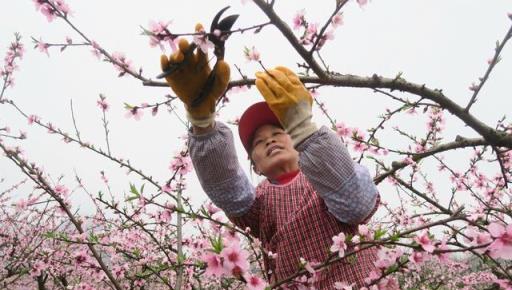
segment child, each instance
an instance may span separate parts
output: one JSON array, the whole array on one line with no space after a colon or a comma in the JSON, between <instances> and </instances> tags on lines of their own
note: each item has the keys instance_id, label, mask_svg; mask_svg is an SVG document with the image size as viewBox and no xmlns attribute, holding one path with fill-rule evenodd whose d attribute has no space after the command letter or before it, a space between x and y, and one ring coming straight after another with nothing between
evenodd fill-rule
<instances>
[{"instance_id":1,"label":"child","mask_svg":"<svg viewBox=\"0 0 512 290\"><path fill-rule=\"evenodd\" d=\"M302 258L310 262L324 262L329 255L332 237L342 233L356 235L358 224L363 223L375 212L379 202L378 193L367 170L352 160L339 137L326 127L318 129L311 121L312 97L296 75L287 68L281 67L256 74L256 86L267 102L255 103L247 109L240 118L239 133L242 143L252 162L254 171L268 178L254 188L239 165L235 150L232 133L226 125L214 120L215 102L224 92L229 81L230 68L222 59L217 63L215 83L203 102L198 106L191 106L192 99L199 94L210 71L205 54L199 50L194 54L185 54L190 45L183 38L179 43L179 50L169 58L161 56L162 69L166 70L170 63L184 62L182 68L166 78L169 84L180 99L184 102L192 128L189 138L190 155L202 187L213 202L238 226L243 229L249 227L251 235L261 240L265 251L277 254L275 258L265 257L265 266L270 275L270 282L277 282L297 272ZM364 283L363 279L375 268L372 262L376 260L374 248L358 252L355 259L342 260L323 269L314 282L316 289L334 289L334 282L344 282L361 287Z\"/></svg>"}]
</instances>

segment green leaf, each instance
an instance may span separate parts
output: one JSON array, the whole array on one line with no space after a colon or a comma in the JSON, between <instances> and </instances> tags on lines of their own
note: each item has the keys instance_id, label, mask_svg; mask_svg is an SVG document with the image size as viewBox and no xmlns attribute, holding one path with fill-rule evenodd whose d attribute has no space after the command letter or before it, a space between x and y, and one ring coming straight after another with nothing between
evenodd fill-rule
<instances>
[{"instance_id":1,"label":"green leaf","mask_svg":"<svg viewBox=\"0 0 512 290\"><path fill-rule=\"evenodd\" d=\"M390 238L391 241L393 242L397 242L400 238L400 233L398 232L396 233L394 233Z\"/></svg>"},{"instance_id":2,"label":"green leaf","mask_svg":"<svg viewBox=\"0 0 512 290\"><path fill-rule=\"evenodd\" d=\"M139 196L140 194L135 186L135 185L130 183L130 192L134 194Z\"/></svg>"},{"instance_id":3,"label":"green leaf","mask_svg":"<svg viewBox=\"0 0 512 290\"><path fill-rule=\"evenodd\" d=\"M380 228L376 230L374 234L374 240L379 240L386 234L386 230Z\"/></svg>"},{"instance_id":4,"label":"green leaf","mask_svg":"<svg viewBox=\"0 0 512 290\"><path fill-rule=\"evenodd\" d=\"M135 185L130 183L130 192L134 195L132 195L125 199L125 201L131 201L139 198L140 197L140 193L139 192L135 186ZM143 190L144 185L143 187L142 185L141 190Z\"/></svg>"},{"instance_id":5,"label":"green leaf","mask_svg":"<svg viewBox=\"0 0 512 290\"><path fill-rule=\"evenodd\" d=\"M89 236L88 238L89 242L95 243L99 243L99 237L93 234L95 233L91 232L90 231Z\"/></svg>"},{"instance_id":6,"label":"green leaf","mask_svg":"<svg viewBox=\"0 0 512 290\"><path fill-rule=\"evenodd\" d=\"M215 237L211 237L210 240L211 245L214 252L218 254L222 251L223 247L222 239L220 235L219 235Z\"/></svg>"},{"instance_id":7,"label":"green leaf","mask_svg":"<svg viewBox=\"0 0 512 290\"><path fill-rule=\"evenodd\" d=\"M42 235L47 238L52 238L52 239L56 237L56 233L54 232L47 232Z\"/></svg>"}]
</instances>

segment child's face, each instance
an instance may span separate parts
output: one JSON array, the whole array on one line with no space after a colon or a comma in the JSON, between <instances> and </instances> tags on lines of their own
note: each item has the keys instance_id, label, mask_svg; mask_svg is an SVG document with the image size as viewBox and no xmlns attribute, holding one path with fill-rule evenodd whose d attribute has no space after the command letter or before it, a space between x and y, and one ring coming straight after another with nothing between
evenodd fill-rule
<instances>
[{"instance_id":1,"label":"child's face","mask_svg":"<svg viewBox=\"0 0 512 290\"><path fill-rule=\"evenodd\" d=\"M298 170L298 162L299 158L298 152L294 149L292 141L290 137L282 128L272 125L263 125L256 130L252 143L251 157L254 163L255 169L257 171L269 178L272 179L282 174L293 171Z\"/></svg>"}]
</instances>

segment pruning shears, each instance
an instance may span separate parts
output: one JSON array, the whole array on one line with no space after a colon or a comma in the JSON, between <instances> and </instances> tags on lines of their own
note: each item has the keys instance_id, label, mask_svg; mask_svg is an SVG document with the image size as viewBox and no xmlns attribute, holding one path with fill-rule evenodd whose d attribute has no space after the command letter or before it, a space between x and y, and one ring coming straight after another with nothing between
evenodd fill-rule
<instances>
[{"instance_id":1,"label":"pruning shears","mask_svg":"<svg viewBox=\"0 0 512 290\"><path fill-rule=\"evenodd\" d=\"M220 10L215 16L210 26L210 33L205 37L214 44L214 54L216 57L217 61L209 75L206 82L203 87L200 94L193 99L191 103L192 108L198 106L208 94L215 81L215 74L217 62L224 59L225 47L225 42L230 35L230 31L239 16L238 14L230 15L220 20L222 14L231 6L227 6ZM155 78L159 79L166 77L172 74L184 64L185 61L180 63L172 64L163 72ZM187 57L192 54L197 47L197 43L192 43L189 48L185 53Z\"/></svg>"}]
</instances>

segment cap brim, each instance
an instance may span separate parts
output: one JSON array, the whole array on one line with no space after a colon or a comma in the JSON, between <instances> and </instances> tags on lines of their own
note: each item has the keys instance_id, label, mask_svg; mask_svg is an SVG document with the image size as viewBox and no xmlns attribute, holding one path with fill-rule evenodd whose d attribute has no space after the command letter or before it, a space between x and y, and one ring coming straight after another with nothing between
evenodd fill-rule
<instances>
[{"instance_id":1,"label":"cap brim","mask_svg":"<svg viewBox=\"0 0 512 290\"><path fill-rule=\"evenodd\" d=\"M240 118L238 129L240 138L243 145L247 152L249 153L251 149L252 142L253 136L257 129L262 126L268 124L277 126L282 127L279 121L266 102L260 102L252 105L244 112Z\"/></svg>"}]
</instances>

